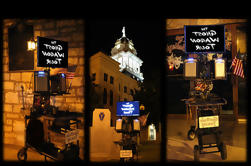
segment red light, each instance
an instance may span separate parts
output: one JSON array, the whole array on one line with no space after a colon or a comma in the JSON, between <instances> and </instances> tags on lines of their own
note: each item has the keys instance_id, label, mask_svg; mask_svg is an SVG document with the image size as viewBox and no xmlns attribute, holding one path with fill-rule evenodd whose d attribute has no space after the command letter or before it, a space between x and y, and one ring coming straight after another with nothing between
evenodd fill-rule
<instances>
[{"instance_id":1,"label":"red light","mask_svg":"<svg viewBox=\"0 0 251 166\"><path fill-rule=\"evenodd\" d=\"M173 71L174 66L169 65L169 70Z\"/></svg>"}]
</instances>

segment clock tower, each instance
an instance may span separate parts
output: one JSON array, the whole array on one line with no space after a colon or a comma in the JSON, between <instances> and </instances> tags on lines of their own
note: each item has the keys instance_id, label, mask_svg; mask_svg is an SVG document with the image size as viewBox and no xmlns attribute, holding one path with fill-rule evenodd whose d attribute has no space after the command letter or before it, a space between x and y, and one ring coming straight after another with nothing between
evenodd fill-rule
<instances>
[{"instance_id":1,"label":"clock tower","mask_svg":"<svg viewBox=\"0 0 251 166\"><path fill-rule=\"evenodd\" d=\"M115 45L112 49L111 52L111 58L120 63L119 68L120 66L120 72L124 73L124 74L128 75L134 79L138 81L139 81L143 82L144 78L143 77L143 73L141 73L140 68L141 67L143 62L140 58L136 56L137 54L137 52L132 41L127 38L125 34L125 27L123 27L122 32L122 37L116 40Z\"/></svg>"}]
</instances>

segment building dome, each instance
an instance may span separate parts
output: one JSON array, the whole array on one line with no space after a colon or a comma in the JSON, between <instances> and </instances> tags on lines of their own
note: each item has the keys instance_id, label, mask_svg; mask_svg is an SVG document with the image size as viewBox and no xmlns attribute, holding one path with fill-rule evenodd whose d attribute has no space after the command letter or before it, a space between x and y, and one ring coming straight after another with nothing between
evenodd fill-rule
<instances>
[{"instance_id":1,"label":"building dome","mask_svg":"<svg viewBox=\"0 0 251 166\"><path fill-rule=\"evenodd\" d=\"M124 26L122 32L123 32L123 36L121 38L117 39L116 43L115 41L115 46L112 48L111 53L112 56L119 53L120 52L125 51L123 52L127 52L129 51L136 56L137 54L137 52L135 48L134 49L134 45L131 39L130 41L125 35L125 31Z\"/></svg>"},{"instance_id":2,"label":"building dome","mask_svg":"<svg viewBox=\"0 0 251 166\"><path fill-rule=\"evenodd\" d=\"M138 81L143 81L143 73L140 72L140 68L143 62L140 58L136 56L137 54L137 52L132 41L127 38L125 34L125 27L123 27L122 33L123 33L122 37L116 40L115 45L112 49L111 52L111 58L120 63L120 71L134 78Z\"/></svg>"}]
</instances>

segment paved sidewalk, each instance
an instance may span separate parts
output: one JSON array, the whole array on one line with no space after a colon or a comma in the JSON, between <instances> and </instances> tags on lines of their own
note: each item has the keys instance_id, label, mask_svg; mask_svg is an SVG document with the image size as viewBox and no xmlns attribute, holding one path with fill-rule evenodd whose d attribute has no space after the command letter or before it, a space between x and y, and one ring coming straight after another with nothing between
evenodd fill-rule
<instances>
[{"instance_id":1,"label":"paved sidewalk","mask_svg":"<svg viewBox=\"0 0 251 166\"><path fill-rule=\"evenodd\" d=\"M23 146L17 145L4 144L3 149L3 161L10 162L18 162L17 154L18 152ZM53 162L55 161L47 157L45 161L45 156L40 154L37 152L29 148L28 147L27 156L27 161L29 162ZM80 151L80 156L81 156L81 152ZM79 158L83 159L81 157Z\"/></svg>"},{"instance_id":2,"label":"paved sidewalk","mask_svg":"<svg viewBox=\"0 0 251 166\"><path fill-rule=\"evenodd\" d=\"M191 125L195 123L193 121L189 121L185 119L172 118L168 118L167 121L167 160L172 161L194 161L194 152L193 154L194 145L198 145L198 141L197 138L191 141L187 137L187 133ZM227 149L227 160L222 160L220 156L220 152L216 153L204 154L200 154L200 161L205 162L246 162L247 154L246 149L247 151L246 145L247 147L246 138L247 134L246 131L247 125L246 123L238 124L234 124L234 121L227 120L222 122L223 140L226 145ZM211 148L210 147L210 151L215 149Z\"/></svg>"},{"instance_id":3,"label":"paved sidewalk","mask_svg":"<svg viewBox=\"0 0 251 166\"><path fill-rule=\"evenodd\" d=\"M18 152L22 147L23 146L15 145L4 144L3 149L3 160L8 162L8 161L12 162L16 162L18 161L17 154ZM41 155L38 153L29 149L28 148L27 155L27 161L31 161L34 162L38 161L41 162L45 161L45 159L43 155ZM51 159L48 159L48 161L51 161Z\"/></svg>"}]
</instances>

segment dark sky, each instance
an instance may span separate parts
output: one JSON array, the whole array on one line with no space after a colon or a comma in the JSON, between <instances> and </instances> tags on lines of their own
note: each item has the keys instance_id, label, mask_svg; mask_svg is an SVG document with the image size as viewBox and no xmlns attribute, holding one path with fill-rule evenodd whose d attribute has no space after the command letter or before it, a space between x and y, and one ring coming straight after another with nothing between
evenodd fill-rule
<instances>
[{"instance_id":1,"label":"dark sky","mask_svg":"<svg viewBox=\"0 0 251 166\"><path fill-rule=\"evenodd\" d=\"M165 20L157 19L95 19L91 20L86 20L86 39L85 43L86 43L87 56L91 56L99 51L103 51L105 54L111 55L111 50L114 46L116 40L122 37L122 29L124 25L125 27L126 37L132 41L137 52L137 56L144 61L143 62L141 69L145 78L149 71L158 70L162 70L161 65L163 63L165 46L164 47L165 24Z\"/></svg>"}]
</instances>

